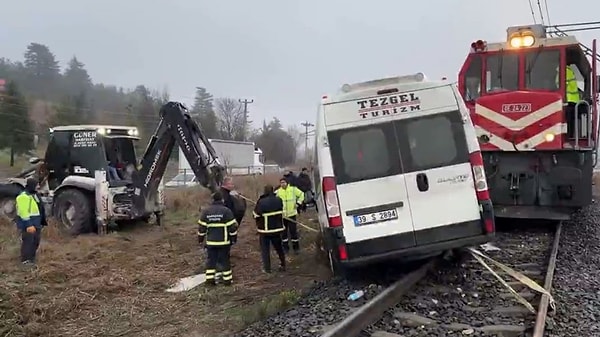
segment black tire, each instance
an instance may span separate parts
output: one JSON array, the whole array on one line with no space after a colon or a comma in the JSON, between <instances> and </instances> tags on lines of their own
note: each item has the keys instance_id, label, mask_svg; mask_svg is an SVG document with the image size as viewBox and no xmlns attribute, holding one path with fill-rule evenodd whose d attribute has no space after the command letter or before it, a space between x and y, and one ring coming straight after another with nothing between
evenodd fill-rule
<instances>
[{"instance_id":1,"label":"black tire","mask_svg":"<svg viewBox=\"0 0 600 337\"><path fill-rule=\"evenodd\" d=\"M70 234L75 235L93 232L95 227L94 211L92 207L93 201L90 194L75 188L70 188L59 192L54 201L54 214L60 225L62 230Z\"/></svg>"},{"instance_id":2,"label":"black tire","mask_svg":"<svg viewBox=\"0 0 600 337\"><path fill-rule=\"evenodd\" d=\"M0 185L0 217L4 218L10 221L14 220L16 217L16 203L15 205L16 198L21 192L23 189L23 187L17 184L7 184L3 185Z\"/></svg>"}]
</instances>

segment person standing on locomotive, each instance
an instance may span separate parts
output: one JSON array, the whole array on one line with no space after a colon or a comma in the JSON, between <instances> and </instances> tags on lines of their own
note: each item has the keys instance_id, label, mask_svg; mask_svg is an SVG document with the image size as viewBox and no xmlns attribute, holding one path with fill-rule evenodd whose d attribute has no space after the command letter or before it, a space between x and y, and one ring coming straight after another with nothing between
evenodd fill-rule
<instances>
[{"instance_id":1,"label":"person standing on locomotive","mask_svg":"<svg viewBox=\"0 0 600 337\"><path fill-rule=\"evenodd\" d=\"M571 67L576 65L575 64L576 55L571 51L567 51L566 55L565 70L565 96L567 105L565 108L565 117L567 121L567 134L569 138L574 138L574 127L575 109L576 105L582 98L581 92L578 86L577 79L575 73ZM557 67L556 83L557 87L560 87L560 67ZM580 106L578 109L578 115L585 114L585 106Z\"/></svg>"}]
</instances>

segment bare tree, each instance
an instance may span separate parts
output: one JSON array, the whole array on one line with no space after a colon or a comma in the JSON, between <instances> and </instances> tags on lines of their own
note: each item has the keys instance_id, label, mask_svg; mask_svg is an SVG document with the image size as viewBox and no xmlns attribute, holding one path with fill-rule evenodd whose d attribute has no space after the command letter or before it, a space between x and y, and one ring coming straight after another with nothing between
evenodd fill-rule
<instances>
[{"instance_id":1,"label":"bare tree","mask_svg":"<svg viewBox=\"0 0 600 337\"><path fill-rule=\"evenodd\" d=\"M245 137L246 125L244 125L244 111L242 106L238 100L230 98L219 98L215 100L215 110L218 120L218 128L221 138L231 140L243 140Z\"/></svg>"},{"instance_id":2,"label":"bare tree","mask_svg":"<svg viewBox=\"0 0 600 337\"><path fill-rule=\"evenodd\" d=\"M303 133L298 126L294 125L290 125L287 129L287 132L291 137L293 141L293 145L297 152L300 148L301 143L303 147L304 143L304 135Z\"/></svg>"}]
</instances>

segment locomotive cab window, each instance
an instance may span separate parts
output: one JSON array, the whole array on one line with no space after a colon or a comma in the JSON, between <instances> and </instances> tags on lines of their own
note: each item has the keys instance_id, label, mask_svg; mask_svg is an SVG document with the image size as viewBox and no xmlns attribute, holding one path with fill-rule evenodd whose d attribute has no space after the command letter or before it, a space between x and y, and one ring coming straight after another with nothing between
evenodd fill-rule
<instances>
[{"instance_id":1,"label":"locomotive cab window","mask_svg":"<svg viewBox=\"0 0 600 337\"><path fill-rule=\"evenodd\" d=\"M557 91L560 87L560 83L556 80L560 64L560 50L545 50L541 47L528 52L525 56L525 87L528 89Z\"/></svg>"},{"instance_id":2,"label":"locomotive cab window","mask_svg":"<svg viewBox=\"0 0 600 337\"><path fill-rule=\"evenodd\" d=\"M509 91L517 90L519 85L519 55L515 53L507 51L502 51L488 56L486 57L486 92L491 93L506 90L511 90Z\"/></svg>"},{"instance_id":3,"label":"locomotive cab window","mask_svg":"<svg viewBox=\"0 0 600 337\"><path fill-rule=\"evenodd\" d=\"M478 55L472 55L467 69L465 73L463 86L465 91L464 96L465 101L473 101L479 97L480 97L481 93L482 61L481 57Z\"/></svg>"}]
</instances>

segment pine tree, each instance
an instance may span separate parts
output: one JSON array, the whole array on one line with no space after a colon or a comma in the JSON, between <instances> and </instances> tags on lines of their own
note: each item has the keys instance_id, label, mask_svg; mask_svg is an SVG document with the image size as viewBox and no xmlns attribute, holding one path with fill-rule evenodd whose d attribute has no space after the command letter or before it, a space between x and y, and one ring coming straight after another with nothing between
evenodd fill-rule
<instances>
[{"instance_id":1,"label":"pine tree","mask_svg":"<svg viewBox=\"0 0 600 337\"><path fill-rule=\"evenodd\" d=\"M26 85L33 91L44 96L54 96L57 92L59 81L61 76L59 64L54 54L50 51L48 47L42 44L36 43L32 43L28 45L25 55L24 65L28 75Z\"/></svg>"},{"instance_id":2,"label":"pine tree","mask_svg":"<svg viewBox=\"0 0 600 337\"><path fill-rule=\"evenodd\" d=\"M11 161L10 165L14 167L14 158L15 154L24 154L33 148L33 140L34 138L32 124L28 114L28 110L27 103L24 97L20 92L14 81L9 81L6 86L6 90L3 96L1 96L2 100L0 104L0 114L2 117L2 123L0 123L0 148L9 148L11 153Z\"/></svg>"},{"instance_id":3,"label":"pine tree","mask_svg":"<svg viewBox=\"0 0 600 337\"><path fill-rule=\"evenodd\" d=\"M74 96L79 95L83 91L87 93L92 87L92 82L90 77L83 63L78 60L75 55L69 62L63 76L64 87L67 95Z\"/></svg>"},{"instance_id":4,"label":"pine tree","mask_svg":"<svg viewBox=\"0 0 600 337\"><path fill-rule=\"evenodd\" d=\"M191 111L192 116L194 117L199 124L201 129L208 138L215 138L218 134L218 130L217 126L218 120L214 110L213 101L213 97L205 88L197 87L194 105Z\"/></svg>"}]
</instances>

